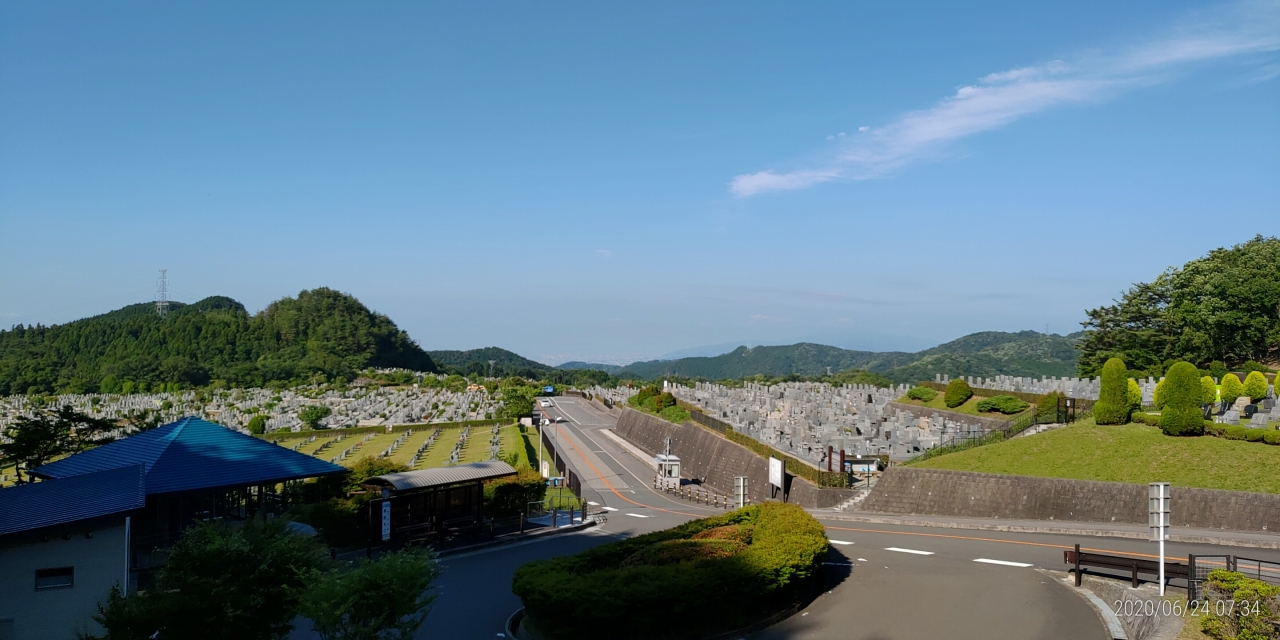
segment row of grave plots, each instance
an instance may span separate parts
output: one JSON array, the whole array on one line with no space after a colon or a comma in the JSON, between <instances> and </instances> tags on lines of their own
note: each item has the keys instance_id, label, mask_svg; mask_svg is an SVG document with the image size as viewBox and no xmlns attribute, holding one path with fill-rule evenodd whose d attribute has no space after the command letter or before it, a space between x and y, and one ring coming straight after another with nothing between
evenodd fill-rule
<instances>
[{"instance_id":1,"label":"row of grave plots","mask_svg":"<svg viewBox=\"0 0 1280 640\"><path fill-rule=\"evenodd\" d=\"M367 456L388 458L414 469L438 467L489 460L516 450L521 438L517 425L442 428L425 425L394 433L318 434L300 438L277 439L278 445L321 459L348 466Z\"/></svg>"}]
</instances>

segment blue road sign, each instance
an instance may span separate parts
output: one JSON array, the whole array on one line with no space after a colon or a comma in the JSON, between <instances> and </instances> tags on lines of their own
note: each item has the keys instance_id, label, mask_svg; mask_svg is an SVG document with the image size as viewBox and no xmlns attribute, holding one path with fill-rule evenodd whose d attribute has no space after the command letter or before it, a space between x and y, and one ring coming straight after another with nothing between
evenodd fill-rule
<instances>
[{"instance_id":1,"label":"blue road sign","mask_svg":"<svg viewBox=\"0 0 1280 640\"><path fill-rule=\"evenodd\" d=\"M554 393L555 389L554 386L553 386L548 385L543 388L543 392L548 394L553 393Z\"/></svg>"}]
</instances>

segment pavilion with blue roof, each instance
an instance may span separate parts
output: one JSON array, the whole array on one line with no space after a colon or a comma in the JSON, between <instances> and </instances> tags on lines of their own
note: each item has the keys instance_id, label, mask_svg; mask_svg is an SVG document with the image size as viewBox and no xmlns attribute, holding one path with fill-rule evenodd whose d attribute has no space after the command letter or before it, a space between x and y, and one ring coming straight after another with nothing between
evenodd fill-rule
<instances>
[{"instance_id":1,"label":"pavilion with blue roof","mask_svg":"<svg viewBox=\"0 0 1280 640\"><path fill-rule=\"evenodd\" d=\"M152 552L170 546L194 521L243 520L264 512L273 514L286 506L278 486L294 481L346 473L344 468L193 416L31 469L30 474L44 481L36 485L52 488L82 478L124 468L141 469L141 484L146 503L134 514L131 541L133 571L145 574L156 567ZM164 554L155 555L157 562Z\"/></svg>"}]
</instances>

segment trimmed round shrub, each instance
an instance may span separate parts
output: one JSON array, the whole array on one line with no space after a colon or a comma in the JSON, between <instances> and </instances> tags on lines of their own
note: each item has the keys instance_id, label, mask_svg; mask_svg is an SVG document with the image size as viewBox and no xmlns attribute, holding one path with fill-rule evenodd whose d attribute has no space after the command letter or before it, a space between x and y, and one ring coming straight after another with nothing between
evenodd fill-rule
<instances>
[{"instance_id":1,"label":"trimmed round shrub","mask_svg":"<svg viewBox=\"0 0 1280 640\"><path fill-rule=\"evenodd\" d=\"M981 412L997 412L1008 415L1017 414L1027 409L1030 405L1026 402L1013 396L1007 395L999 395L992 397L982 399L976 403L977 410Z\"/></svg>"},{"instance_id":2,"label":"trimmed round shrub","mask_svg":"<svg viewBox=\"0 0 1280 640\"><path fill-rule=\"evenodd\" d=\"M907 397L911 399L926 403L932 401L937 395L937 391L931 388L922 386L918 386L908 390Z\"/></svg>"},{"instance_id":3,"label":"trimmed round shrub","mask_svg":"<svg viewBox=\"0 0 1280 640\"><path fill-rule=\"evenodd\" d=\"M258 414L251 418L247 425L247 430L254 435L263 435L266 431L266 424L267 420L264 415Z\"/></svg>"},{"instance_id":4,"label":"trimmed round shrub","mask_svg":"<svg viewBox=\"0 0 1280 640\"><path fill-rule=\"evenodd\" d=\"M745 626L796 603L814 589L828 544L823 526L799 506L768 501L714 517L691 521L673 528L598 546L578 554L530 562L515 570L511 590L521 599L528 617L539 632L550 638L701 638Z\"/></svg>"},{"instance_id":5,"label":"trimmed round shrub","mask_svg":"<svg viewBox=\"0 0 1280 640\"><path fill-rule=\"evenodd\" d=\"M1272 430L1262 430L1263 436L1263 442L1270 445L1280 445L1280 431Z\"/></svg>"},{"instance_id":6,"label":"trimmed round shrub","mask_svg":"<svg viewBox=\"0 0 1280 640\"><path fill-rule=\"evenodd\" d=\"M1180 436L1195 436L1202 435L1204 430L1204 422L1200 400L1202 392L1198 371L1191 363L1179 362L1171 366L1166 377L1165 404L1160 417L1160 426L1165 435Z\"/></svg>"},{"instance_id":7,"label":"trimmed round shrub","mask_svg":"<svg viewBox=\"0 0 1280 640\"><path fill-rule=\"evenodd\" d=\"M1165 405L1165 382L1166 378L1162 377L1157 384L1153 394L1153 404L1158 409L1162 409Z\"/></svg>"},{"instance_id":8,"label":"trimmed round shrub","mask_svg":"<svg viewBox=\"0 0 1280 640\"><path fill-rule=\"evenodd\" d=\"M1134 378L1129 378L1127 386L1127 400L1131 412L1139 410L1142 404L1142 391L1140 386Z\"/></svg>"},{"instance_id":9,"label":"trimmed round shrub","mask_svg":"<svg viewBox=\"0 0 1280 640\"><path fill-rule=\"evenodd\" d=\"M960 378L956 378L949 382L944 397L944 403L949 408L959 407L969 400L973 395L973 391L969 384L964 380Z\"/></svg>"},{"instance_id":10,"label":"trimmed round shrub","mask_svg":"<svg viewBox=\"0 0 1280 640\"><path fill-rule=\"evenodd\" d=\"M1220 397L1222 401L1229 405L1234 404L1236 400L1244 394L1244 387L1242 383L1236 375L1232 373L1227 373L1222 377Z\"/></svg>"},{"instance_id":11,"label":"trimmed round shrub","mask_svg":"<svg viewBox=\"0 0 1280 640\"><path fill-rule=\"evenodd\" d=\"M1258 371L1250 371L1243 383L1243 395L1250 397L1251 401L1256 403L1267 397L1268 387L1268 382L1266 376L1262 373Z\"/></svg>"},{"instance_id":12,"label":"trimmed round shrub","mask_svg":"<svg viewBox=\"0 0 1280 640\"><path fill-rule=\"evenodd\" d=\"M1217 400L1217 386L1214 380L1211 376L1203 376L1201 380L1202 393L1201 398L1201 404L1214 404Z\"/></svg>"},{"instance_id":13,"label":"trimmed round shrub","mask_svg":"<svg viewBox=\"0 0 1280 640\"><path fill-rule=\"evenodd\" d=\"M1104 364L1101 374L1101 385L1099 399L1094 406L1095 422L1100 425L1114 425L1127 423L1131 412L1128 400L1127 370L1124 362L1118 358L1111 358Z\"/></svg>"}]
</instances>

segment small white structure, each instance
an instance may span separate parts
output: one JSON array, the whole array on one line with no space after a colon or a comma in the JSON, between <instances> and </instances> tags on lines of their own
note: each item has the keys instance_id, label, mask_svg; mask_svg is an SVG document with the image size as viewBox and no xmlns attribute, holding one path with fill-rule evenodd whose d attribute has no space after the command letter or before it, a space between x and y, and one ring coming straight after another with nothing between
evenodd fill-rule
<instances>
[{"instance_id":1,"label":"small white structure","mask_svg":"<svg viewBox=\"0 0 1280 640\"><path fill-rule=\"evenodd\" d=\"M681 476L680 471L680 461L679 457L671 454L657 454L654 459L657 469L659 488L671 487L677 489L679 488Z\"/></svg>"}]
</instances>

